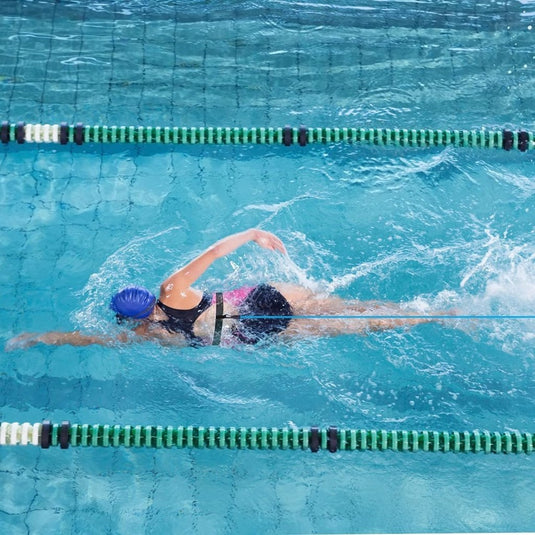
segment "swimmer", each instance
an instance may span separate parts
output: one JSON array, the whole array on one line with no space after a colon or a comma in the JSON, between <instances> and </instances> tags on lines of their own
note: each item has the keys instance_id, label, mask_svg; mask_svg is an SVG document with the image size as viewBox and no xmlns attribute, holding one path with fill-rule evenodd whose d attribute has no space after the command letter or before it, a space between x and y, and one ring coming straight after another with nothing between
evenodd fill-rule
<instances>
[{"instance_id":1,"label":"swimmer","mask_svg":"<svg viewBox=\"0 0 535 535\"><path fill-rule=\"evenodd\" d=\"M218 345L232 347L241 344L251 345L266 340L286 340L304 337L358 334L437 321L435 317L406 317L411 315L393 303L370 301L346 300L336 296L316 294L310 290L293 284L272 282L212 294L198 290L193 285L217 259L227 256L243 245L252 241L262 248L287 254L282 241L272 233L254 228L227 237L217 242L193 260L170 276L161 284L158 298L144 287L129 286L116 293L111 300L110 307L119 323L130 327L129 331L113 336L103 336L84 334L78 331L70 332L24 333L10 340L6 346L7 350L31 347L37 344L85 346L93 344L110 345L140 341L155 340L165 345L188 346ZM358 315L387 317L359 318ZM317 319L322 315L331 317L325 320ZM306 318L299 316L316 316ZM341 318L331 316L347 316Z\"/></svg>"}]
</instances>

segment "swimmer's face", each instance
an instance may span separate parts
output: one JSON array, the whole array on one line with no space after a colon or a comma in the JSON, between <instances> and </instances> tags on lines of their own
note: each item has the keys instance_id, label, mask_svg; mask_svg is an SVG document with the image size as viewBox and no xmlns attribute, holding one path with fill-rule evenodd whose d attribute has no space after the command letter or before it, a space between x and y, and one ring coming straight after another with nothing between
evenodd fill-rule
<instances>
[{"instance_id":1,"label":"swimmer's face","mask_svg":"<svg viewBox=\"0 0 535 535\"><path fill-rule=\"evenodd\" d=\"M116 320L117 325L124 325L129 327L133 327L136 325L144 323L149 323L153 320L154 310L148 317L140 319L130 317L119 314L115 314Z\"/></svg>"},{"instance_id":2,"label":"swimmer's face","mask_svg":"<svg viewBox=\"0 0 535 535\"><path fill-rule=\"evenodd\" d=\"M116 318L116 322L118 325L122 325L129 321L130 321L131 318L124 316L120 314L116 314L115 316Z\"/></svg>"},{"instance_id":3,"label":"swimmer's face","mask_svg":"<svg viewBox=\"0 0 535 535\"><path fill-rule=\"evenodd\" d=\"M141 319L136 319L131 317L125 316L118 314L116 314L116 321L118 325L124 325L130 327L132 327L147 320L149 318Z\"/></svg>"}]
</instances>

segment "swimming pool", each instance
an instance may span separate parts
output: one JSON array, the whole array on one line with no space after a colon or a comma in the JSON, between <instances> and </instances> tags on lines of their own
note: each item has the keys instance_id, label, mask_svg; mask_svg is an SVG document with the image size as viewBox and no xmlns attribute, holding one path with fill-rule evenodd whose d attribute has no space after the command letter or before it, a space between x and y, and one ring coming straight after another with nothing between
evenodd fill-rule
<instances>
[{"instance_id":1,"label":"swimming pool","mask_svg":"<svg viewBox=\"0 0 535 535\"><path fill-rule=\"evenodd\" d=\"M16 145L4 145L0 164L2 343L21 331L77 328L101 332L115 327L107 308L110 290L130 281L156 288L163 276L225 234L258 225L283 237L292 262L248 247L215 265L201 283L210 290L271 278L322 287L346 297L393 300L427 311L455 307L470 314L534 314L533 153L462 148L400 149L347 144L285 146ZM533 6L530 2L384 3L228 3L224 7L202 2L19 2L2 3L4 90L0 103L3 118L15 122L216 126L308 125L422 128L533 128ZM535 322L510 319L422 326L412 329L243 350L212 348L175 350L150 344L132 348L36 348L2 354L1 420L174 425L271 426L339 425L357 428L532 431L534 412L533 367ZM183 529L193 533L301 533L441 531L530 531L535 523L531 483L533 457L423 453L196 450L3 448L1 471L0 525L14 533L54 528L58 532L148 532Z\"/></svg>"}]
</instances>

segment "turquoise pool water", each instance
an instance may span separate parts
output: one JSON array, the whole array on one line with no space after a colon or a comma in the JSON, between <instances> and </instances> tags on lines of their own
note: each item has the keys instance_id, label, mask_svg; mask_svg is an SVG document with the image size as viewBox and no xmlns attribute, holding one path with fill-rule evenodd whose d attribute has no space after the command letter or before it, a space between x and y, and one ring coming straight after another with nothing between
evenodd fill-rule
<instances>
[{"instance_id":1,"label":"turquoise pool water","mask_svg":"<svg viewBox=\"0 0 535 535\"><path fill-rule=\"evenodd\" d=\"M350 298L394 300L425 312L454 307L470 315L534 314L533 156L529 153L465 149L389 149L350 145L294 147L262 146L9 146L3 147L0 164L0 238L2 245L0 336L3 343L18 332L69 329L103 332L116 328L107 308L110 290L132 281L156 289L163 277L225 234L256 225L281 235L292 261L247 246L213 266L200 283L211 290L272 278L305 284ZM533 128L533 6L527 2L382 3L229 3L224 7L202 2L20 2L2 3L4 93L0 100L1 115L9 121L248 126L293 124L433 128ZM176 350L151 344L120 348L39 347L1 354L0 420L126 424L282 426L334 425L358 428L533 431L535 320L501 320L439 325L242 350L209 348ZM271 451L70 449L0 448L0 526L14 534L53 529L59 533L100 532L287 533L498 531L533 531L532 456Z\"/></svg>"}]
</instances>

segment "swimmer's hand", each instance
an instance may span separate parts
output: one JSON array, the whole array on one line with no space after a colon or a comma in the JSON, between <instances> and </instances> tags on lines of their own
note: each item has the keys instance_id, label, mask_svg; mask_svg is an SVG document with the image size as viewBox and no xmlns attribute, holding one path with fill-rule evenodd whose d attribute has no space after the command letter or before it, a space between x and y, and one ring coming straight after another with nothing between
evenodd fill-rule
<instances>
[{"instance_id":1,"label":"swimmer's hand","mask_svg":"<svg viewBox=\"0 0 535 535\"><path fill-rule=\"evenodd\" d=\"M278 251L287 256L287 252L284 245L280 239L272 233L258 229L252 229L253 235L253 241L263 248Z\"/></svg>"},{"instance_id":2,"label":"swimmer's hand","mask_svg":"<svg viewBox=\"0 0 535 535\"><path fill-rule=\"evenodd\" d=\"M29 348L39 343L38 339L39 335L35 333L23 333L14 337L7 341L5 348L6 352L14 351L20 349L24 349Z\"/></svg>"}]
</instances>

